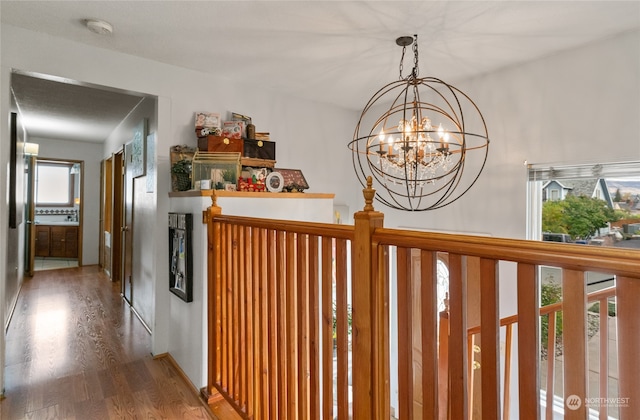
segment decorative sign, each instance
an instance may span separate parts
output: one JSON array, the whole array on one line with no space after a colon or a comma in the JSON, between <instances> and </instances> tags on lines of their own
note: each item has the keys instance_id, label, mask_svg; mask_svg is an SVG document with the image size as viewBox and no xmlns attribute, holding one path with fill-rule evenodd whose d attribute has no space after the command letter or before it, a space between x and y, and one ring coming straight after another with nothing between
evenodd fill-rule
<instances>
[{"instance_id":1,"label":"decorative sign","mask_svg":"<svg viewBox=\"0 0 640 420\"><path fill-rule=\"evenodd\" d=\"M193 289L192 258L192 244L191 233L193 224L192 219L192 214L188 213L169 213L169 287L171 292L179 297L186 302L191 302L193 299L192 287Z\"/></svg>"},{"instance_id":2,"label":"decorative sign","mask_svg":"<svg viewBox=\"0 0 640 420\"><path fill-rule=\"evenodd\" d=\"M146 193L153 193L155 189L156 173L156 159L155 155L156 147L156 133L152 133L147 136L146 141Z\"/></svg>"},{"instance_id":3,"label":"decorative sign","mask_svg":"<svg viewBox=\"0 0 640 420\"><path fill-rule=\"evenodd\" d=\"M143 118L141 122L135 127L132 142L132 151L129 163L131 166L131 174L133 178L139 177L145 175L146 166L146 152L145 148L147 132L147 119Z\"/></svg>"}]
</instances>

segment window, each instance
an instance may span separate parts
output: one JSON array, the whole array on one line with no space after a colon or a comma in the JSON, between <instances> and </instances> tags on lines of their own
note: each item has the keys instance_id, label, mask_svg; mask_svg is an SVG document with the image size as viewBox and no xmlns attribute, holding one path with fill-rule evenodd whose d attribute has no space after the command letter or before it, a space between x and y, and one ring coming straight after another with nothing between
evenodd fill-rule
<instances>
[{"instance_id":1,"label":"window","mask_svg":"<svg viewBox=\"0 0 640 420\"><path fill-rule=\"evenodd\" d=\"M559 190L555 189L553 189L549 192L551 192L551 199L552 201L556 201L560 199L560 194Z\"/></svg>"},{"instance_id":2,"label":"window","mask_svg":"<svg viewBox=\"0 0 640 420\"><path fill-rule=\"evenodd\" d=\"M445 303L449 289L449 272L447 264L439 258L437 260L437 290L438 308L438 312L441 312L445 310L447 305ZM439 322L439 316L438 319Z\"/></svg>"},{"instance_id":3,"label":"window","mask_svg":"<svg viewBox=\"0 0 640 420\"><path fill-rule=\"evenodd\" d=\"M604 246L640 248L640 242L631 231L640 218L640 161L611 163L566 165L552 167L547 165L528 165L528 239L547 240ZM558 198L567 205L556 206L552 203L543 202L543 186L552 181L559 181L570 190L567 196ZM591 198L604 201L608 209L601 214L594 214L594 210L587 201L581 203L576 197ZM549 189L550 199L555 200L554 190ZM571 240L565 240L569 233ZM577 220L578 215L583 219Z\"/></svg>"},{"instance_id":4,"label":"window","mask_svg":"<svg viewBox=\"0 0 640 420\"><path fill-rule=\"evenodd\" d=\"M36 182L35 201L37 206L62 207L70 207L74 206L73 197L74 175L72 171L73 164L49 161L38 160L36 166Z\"/></svg>"}]
</instances>

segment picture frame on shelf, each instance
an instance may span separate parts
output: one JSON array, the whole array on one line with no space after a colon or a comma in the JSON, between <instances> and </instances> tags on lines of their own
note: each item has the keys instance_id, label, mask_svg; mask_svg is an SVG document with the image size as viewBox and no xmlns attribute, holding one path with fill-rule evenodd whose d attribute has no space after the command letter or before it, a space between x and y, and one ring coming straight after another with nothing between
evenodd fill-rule
<instances>
[{"instance_id":1,"label":"picture frame on shelf","mask_svg":"<svg viewBox=\"0 0 640 420\"><path fill-rule=\"evenodd\" d=\"M267 190L270 192L278 193L282 191L284 187L284 179L281 173L277 172L272 172L267 175L265 182Z\"/></svg>"},{"instance_id":2,"label":"picture frame on shelf","mask_svg":"<svg viewBox=\"0 0 640 420\"><path fill-rule=\"evenodd\" d=\"M221 126L221 119L219 113L207 112L196 112L195 117L195 127L207 128L211 129L220 128Z\"/></svg>"}]
</instances>

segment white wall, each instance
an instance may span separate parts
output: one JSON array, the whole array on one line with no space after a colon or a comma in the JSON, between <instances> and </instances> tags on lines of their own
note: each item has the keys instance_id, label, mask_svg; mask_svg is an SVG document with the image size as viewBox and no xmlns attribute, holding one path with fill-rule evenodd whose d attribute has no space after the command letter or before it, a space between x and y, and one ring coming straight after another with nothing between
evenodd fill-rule
<instances>
[{"instance_id":1,"label":"white wall","mask_svg":"<svg viewBox=\"0 0 640 420\"><path fill-rule=\"evenodd\" d=\"M100 164L102 153L103 144L30 137L30 142L40 144L39 157L78 160L84 161L84 168L83 216L82 261L83 265L91 265L98 264L99 251L98 247L99 243L100 191Z\"/></svg>"},{"instance_id":2,"label":"white wall","mask_svg":"<svg viewBox=\"0 0 640 420\"><path fill-rule=\"evenodd\" d=\"M7 75L13 69L53 75L103 86L114 87L157 97L157 194L155 205L151 196L136 197L135 207L143 211L143 216L136 211L133 217L144 218L144 249L139 257L140 265L134 267L134 276L141 281L153 284L155 300L151 320L153 333L152 353L157 354L173 351L179 344L171 342L168 330L177 320L171 320L172 305L184 305L169 298L166 260L168 252L166 242L169 182L169 147L175 144L197 145L194 130L194 112L199 111L221 112L223 116L232 111L250 115L258 131L269 131L277 144L277 160L280 167L302 169L311 188L308 192L331 192L336 194L335 203L347 205L353 211L362 207L363 203L360 187L352 174L351 157L346 145L352 135L357 113L318 103L305 101L249 86L240 86L214 76L88 46L2 24L2 95L1 112L8 110ZM120 147L120 143L108 140L100 157L104 158ZM190 378L197 387L205 385L197 378ZM155 244L155 252L148 253L149 248ZM2 151L9 146L2 142Z\"/></svg>"}]
</instances>

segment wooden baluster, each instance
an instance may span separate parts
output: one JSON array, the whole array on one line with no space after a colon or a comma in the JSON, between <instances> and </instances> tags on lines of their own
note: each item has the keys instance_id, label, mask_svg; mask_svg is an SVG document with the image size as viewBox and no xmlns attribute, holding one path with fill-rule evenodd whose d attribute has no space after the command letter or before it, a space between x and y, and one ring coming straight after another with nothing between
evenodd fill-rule
<instances>
[{"instance_id":1,"label":"wooden baluster","mask_svg":"<svg viewBox=\"0 0 640 420\"><path fill-rule=\"evenodd\" d=\"M620 276L616 280L617 339L618 349L619 381L619 397L625 399L619 410L621 420L629 420L637 418L640 408L640 364L638 364L638 355L640 355L640 279Z\"/></svg>"},{"instance_id":2,"label":"wooden baluster","mask_svg":"<svg viewBox=\"0 0 640 420\"><path fill-rule=\"evenodd\" d=\"M538 284L535 265L527 264L518 264L517 273L518 328L518 364L519 410L521 418L540 419L540 387L538 371L540 366L539 359L539 347L540 343L539 330L539 299ZM505 401L509 387L505 384ZM508 415L505 411L504 418L509 419Z\"/></svg>"},{"instance_id":3,"label":"wooden baluster","mask_svg":"<svg viewBox=\"0 0 640 420\"><path fill-rule=\"evenodd\" d=\"M450 303L449 320L450 326L449 349L449 380L450 418L458 420L466 420L468 416L468 401L469 397L467 389L467 357L466 286L466 271L465 257L451 253L449 257L449 268L450 278L449 283Z\"/></svg>"},{"instance_id":4,"label":"wooden baluster","mask_svg":"<svg viewBox=\"0 0 640 420\"><path fill-rule=\"evenodd\" d=\"M247 226L241 229L242 240L241 265L241 281L243 298L241 298L241 310L244 319L242 323L244 344L241 346L243 357L241 366L245 411L250 418L254 415L254 390L253 386L254 366L254 333L254 309L253 284L255 280L252 275L252 268L253 262L251 241L252 229Z\"/></svg>"},{"instance_id":5,"label":"wooden baluster","mask_svg":"<svg viewBox=\"0 0 640 420\"><path fill-rule=\"evenodd\" d=\"M421 309L422 357L422 383L423 419L438 419L438 344L437 339L438 335L437 328L437 252L422 250L421 255L421 299L422 305Z\"/></svg>"},{"instance_id":6,"label":"wooden baluster","mask_svg":"<svg viewBox=\"0 0 640 420\"><path fill-rule=\"evenodd\" d=\"M310 420L320 419L320 370L319 366L320 356L320 324L321 326L319 295L319 236L309 236L309 260L308 264L309 282L309 292L307 305L309 308L309 335L310 339L309 356L309 376L310 380L309 387L309 402Z\"/></svg>"},{"instance_id":7,"label":"wooden baluster","mask_svg":"<svg viewBox=\"0 0 640 420\"><path fill-rule=\"evenodd\" d=\"M337 357L337 414L339 419L349 419L348 390L348 330L347 307L348 302L347 297L347 282L346 278L347 270L346 258L347 252L346 241L342 239L336 239L336 246L336 319L337 347L336 351Z\"/></svg>"},{"instance_id":8,"label":"wooden baluster","mask_svg":"<svg viewBox=\"0 0 640 420\"><path fill-rule=\"evenodd\" d=\"M584 400L588 396L587 387L587 352L586 343L587 339L586 316L586 291L584 271L565 269L563 273L562 291L563 301L563 334L564 354L572 355L563 359L564 373L565 420L585 419L588 411ZM580 399L580 404L575 404L576 397Z\"/></svg>"},{"instance_id":9,"label":"wooden baluster","mask_svg":"<svg viewBox=\"0 0 640 420\"><path fill-rule=\"evenodd\" d=\"M298 382L299 404L298 419L308 419L310 414L309 407L309 401L310 397L309 392L310 381L309 374L309 343L310 339L309 330L309 283L308 262L309 258L308 249L308 235L297 234L297 251L296 255L297 273L297 277L296 282L298 286L297 295L296 299L298 303L297 319L298 331L297 335L298 343L298 367L299 371Z\"/></svg>"},{"instance_id":10,"label":"wooden baluster","mask_svg":"<svg viewBox=\"0 0 640 420\"><path fill-rule=\"evenodd\" d=\"M241 338L240 297L240 282L239 275L240 269L239 246L239 226L233 224L232 229L232 263L233 263L231 275L232 281L232 287L230 291L233 298L233 310L231 319L232 327L230 333L233 344L232 347L232 367L233 371L231 381L230 391L229 392L235 402L242 408L242 401L240 401L241 386L240 381L240 371L241 359L240 352Z\"/></svg>"},{"instance_id":11,"label":"wooden baluster","mask_svg":"<svg viewBox=\"0 0 640 420\"><path fill-rule=\"evenodd\" d=\"M386 419L390 418L390 375L389 348L390 344L389 333L389 246L378 246L377 256L372 249L372 256L376 256L372 263L374 267L372 278L377 282L373 285L372 298L372 347L373 367L371 372L372 382L373 418Z\"/></svg>"},{"instance_id":12,"label":"wooden baluster","mask_svg":"<svg viewBox=\"0 0 640 420\"><path fill-rule=\"evenodd\" d=\"M232 383L233 369L232 346L232 338L231 334L232 328L232 310L233 308L231 291L232 287L231 279L232 275L231 254L232 250L231 243L231 230L230 225L225 223L223 226L224 234L223 253L223 269L222 273L223 277L223 318L222 322L223 328L223 357L224 361L223 380L223 386L228 396L231 396L230 385Z\"/></svg>"},{"instance_id":13,"label":"wooden baluster","mask_svg":"<svg viewBox=\"0 0 640 420\"><path fill-rule=\"evenodd\" d=\"M276 262L276 231L269 229L267 233L267 285L268 289L267 294L269 300L268 304L269 330L269 367L270 371L269 382L269 389L272 391L269 395L269 410L267 418L270 419L278 418L279 414L279 396L283 392L278 392L279 386L280 371L279 358L279 336L278 332L279 318L278 299L279 295L278 280Z\"/></svg>"},{"instance_id":14,"label":"wooden baluster","mask_svg":"<svg viewBox=\"0 0 640 420\"><path fill-rule=\"evenodd\" d=\"M397 247L397 306L398 316L397 320L398 336L398 392L399 418L413 419L414 384L413 383L413 334L412 329L413 325L412 318L412 280L410 260L409 256L410 250L406 248Z\"/></svg>"},{"instance_id":15,"label":"wooden baluster","mask_svg":"<svg viewBox=\"0 0 640 420\"><path fill-rule=\"evenodd\" d=\"M257 272L257 277L259 280L259 286L257 290L257 295L260 303L259 314L260 321L258 335L260 342L258 354L260 369L256 368L256 374L259 378L260 400L260 406L259 419L269 419L269 411L270 398L269 380L272 373L269 361L269 302L270 296L268 292L268 278L267 261L268 255L267 234L266 229L259 229L255 243L254 249L258 249L259 260Z\"/></svg>"},{"instance_id":16,"label":"wooden baluster","mask_svg":"<svg viewBox=\"0 0 640 420\"><path fill-rule=\"evenodd\" d=\"M299 401L298 385L299 381L298 360L298 351L297 338L298 334L297 315L298 308L297 295L298 286L296 276L296 234L292 232L286 232L286 288L285 292L287 297L286 316L287 338L286 354L287 360L287 386L286 391L288 394L288 417L293 420L297 418Z\"/></svg>"},{"instance_id":17,"label":"wooden baluster","mask_svg":"<svg viewBox=\"0 0 640 420\"><path fill-rule=\"evenodd\" d=\"M321 290L322 296L322 400L323 420L333 420L333 323L333 269L332 265L333 257L333 242L332 238L322 237L322 281Z\"/></svg>"},{"instance_id":18,"label":"wooden baluster","mask_svg":"<svg viewBox=\"0 0 640 420\"><path fill-rule=\"evenodd\" d=\"M480 335L482 372L481 376L482 394L482 418L501 419L500 400L500 356L499 307L498 293L497 260L482 258L480 262L481 278L481 331Z\"/></svg>"},{"instance_id":19,"label":"wooden baluster","mask_svg":"<svg viewBox=\"0 0 640 420\"><path fill-rule=\"evenodd\" d=\"M438 349L438 420L449 420L449 366L448 362L449 352L449 296L447 291L445 297L445 309L439 313Z\"/></svg>"},{"instance_id":20,"label":"wooden baluster","mask_svg":"<svg viewBox=\"0 0 640 420\"><path fill-rule=\"evenodd\" d=\"M288 286L286 280L286 239L284 231L277 231L276 238L276 262L277 296L278 300L277 304L278 336L278 382L279 386L278 415L274 418L285 420L288 418L288 411L289 395L286 390L289 385L287 365L288 353L287 308L287 290Z\"/></svg>"},{"instance_id":21,"label":"wooden baluster","mask_svg":"<svg viewBox=\"0 0 640 420\"><path fill-rule=\"evenodd\" d=\"M468 379L467 386L469 398L468 405L468 415L471 420L473 418L474 402L474 386L476 378L475 376L474 361L475 360L474 353L474 348L476 340L475 334L469 334L467 338L467 377Z\"/></svg>"},{"instance_id":22,"label":"wooden baluster","mask_svg":"<svg viewBox=\"0 0 640 420\"><path fill-rule=\"evenodd\" d=\"M545 419L553 419L553 414L554 396L555 390L554 386L555 366L556 321L556 311L548 313L548 332L547 337L548 341L547 346L547 374L546 397L546 404Z\"/></svg>"},{"instance_id":23,"label":"wooden baluster","mask_svg":"<svg viewBox=\"0 0 640 420\"><path fill-rule=\"evenodd\" d=\"M502 418L509 419L510 417L510 390L511 368L512 344L512 335L513 323L506 324L505 343L505 355L504 382L503 380L504 388L504 394L503 403Z\"/></svg>"},{"instance_id":24,"label":"wooden baluster","mask_svg":"<svg viewBox=\"0 0 640 420\"><path fill-rule=\"evenodd\" d=\"M261 385L262 371L260 360L264 349L262 346L262 318L260 314L261 305L260 284L262 280L260 274L260 228L249 228L249 240L251 247L249 254L251 261L251 266L247 268L251 281L248 285L251 293L251 311L248 313L251 318L251 338L254 344L249 347L251 350L251 374L249 377L249 383L253 400L253 419L260 420L264 418L262 414L262 389Z\"/></svg>"},{"instance_id":25,"label":"wooden baluster","mask_svg":"<svg viewBox=\"0 0 640 420\"><path fill-rule=\"evenodd\" d=\"M608 312L608 298L603 298L599 300L599 316L599 331L600 335L599 350L599 368L600 372L599 385L599 398L608 398L608 385L609 367L608 363L609 355L608 345L609 347L608 326L609 319ZM601 404L599 408L599 420L608 420L608 408L606 404Z\"/></svg>"}]
</instances>

